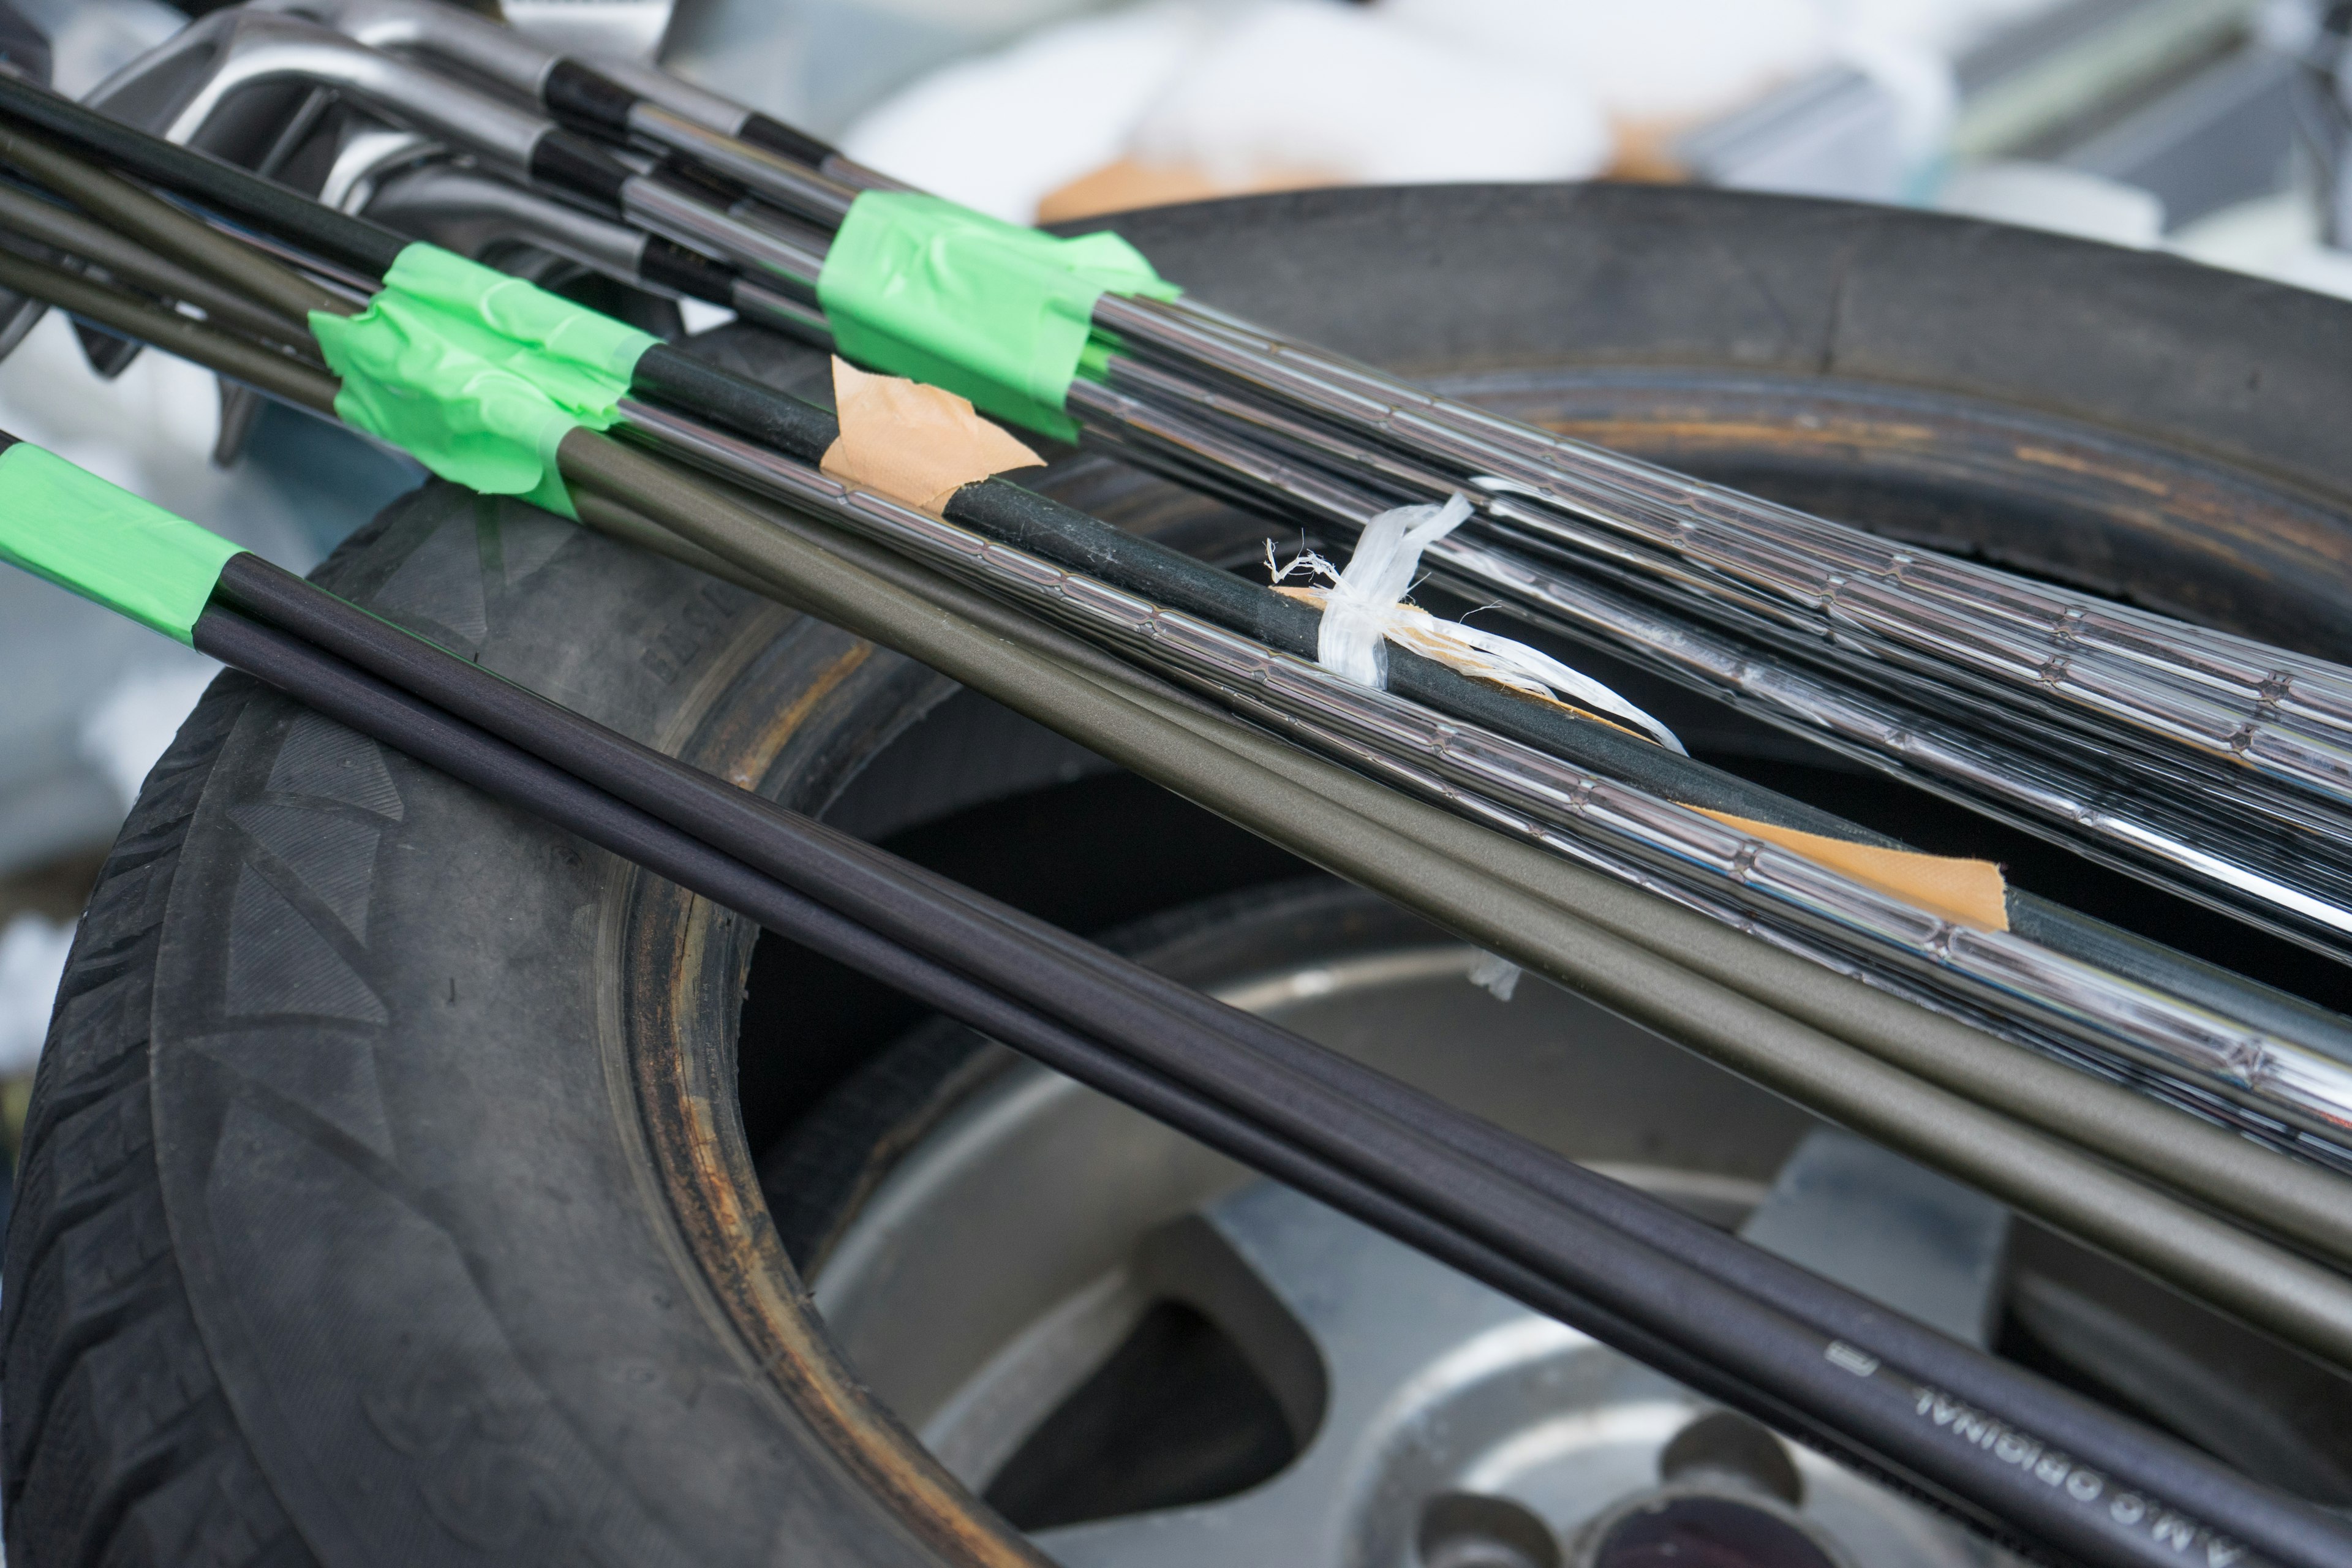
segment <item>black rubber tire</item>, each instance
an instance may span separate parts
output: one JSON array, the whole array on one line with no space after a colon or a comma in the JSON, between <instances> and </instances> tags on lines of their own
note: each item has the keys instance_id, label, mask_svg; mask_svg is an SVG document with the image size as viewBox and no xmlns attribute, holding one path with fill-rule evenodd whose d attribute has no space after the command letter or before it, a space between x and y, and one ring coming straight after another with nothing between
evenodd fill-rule
<instances>
[{"instance_id":1,"label":"black rubber tire","mask_svg":"<svg viewBox=\"0 0 2352 1568\"><path fill-rule=\"evenodd\" d=\"M7 1550L19 1564L745 1563L1015 1563L1026 1548L940 1479L813 1342L789 1367L747 1331L742 1279L710 1267L714 1212L775 1293L768 1319L816 1334L773 1240L732 1104L736 1007L755 934L233 677L216 682L149 782L83 917L34 1094L0 1306ZM1120 224L1171 275L1249 314L1419 372L1587 366L1586 406L1648 416L1650 447L1802 493L1874 497L1872 517L2333 651L2351 646L2352 451L2338 436L2352 309L2154 258L1920 216L1710 193L1601 188L1326 193L1137 216ZM434 487L400 504L340 551L320 579L603 720L806 808L821 807L950 690L927 670L524 509ZM2209 523L2076 465L2055 479L1996 450L1973 468L1805 425L1727 457L1675 406L1791 395L1927 397L1959 425L2021 408L2088 449L2158 455L2216 501ZM1072 754L986 728L866 826L877 832L1066 774ZM1067 494L1180 540L1231 540L1214 515L1084 460L1058 472ZM674 1104L649 1095L646 1063L677 1058L702 1089ZM1232 886L1283 874L1229 844Z\"/></svg>"}]
</instances>

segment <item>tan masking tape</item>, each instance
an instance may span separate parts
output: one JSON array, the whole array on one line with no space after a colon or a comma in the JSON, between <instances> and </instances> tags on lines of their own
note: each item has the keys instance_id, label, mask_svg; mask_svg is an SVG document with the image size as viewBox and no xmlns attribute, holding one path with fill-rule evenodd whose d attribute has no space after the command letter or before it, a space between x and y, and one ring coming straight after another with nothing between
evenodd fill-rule
<instances>
[{"instance_id":1,"label":"tan masking tape","mask_svg":"<svg viewBox=\"0 0 2352 1568\"><path fill-rule=\"evenodd\" d=\"M1743 833L1774 844L1952 921L1979 930L2007 931L2006 882L1997 863L1871 847L1775 826L1702 808L1693 808Z\"/></svg>"},{"instance_id":2,"label":"tan masking tape","mask_svg":"<svg viewBox=\"0 0 2352 1568\"><path fill-rule=\"evenodd\" d=\"M832 363L839 436L824 455L820 467L826 475L939 517L950 499L963 486L1011 469L1043 465L1043 459L1014 437L978 416L970 401L952 393L900 377L866 374L835 356Z\"/></svg>"}]
</instances>

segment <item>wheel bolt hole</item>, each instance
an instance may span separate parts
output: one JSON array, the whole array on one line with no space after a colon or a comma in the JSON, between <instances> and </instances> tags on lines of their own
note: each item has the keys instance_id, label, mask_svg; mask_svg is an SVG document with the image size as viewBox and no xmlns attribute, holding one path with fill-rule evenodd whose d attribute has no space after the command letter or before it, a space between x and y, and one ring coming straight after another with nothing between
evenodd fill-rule
<instances>
[{"instance_id":1,"label":"wheel bolt hole","mask_svg":"<svg viewBox=\"0 0 2352 1568\"><path fill-rule=\"evenodd\" d=\"M1659 1455L1660 1479L1670 1485L1707 1486L1751 1489L1795 1507L1802 1502L1803 1482L1787 1449L1776 1436L1752 1420L1730 1411L1717 1411L1697 1418L1682 1428Z\"/></svg>"},{"instance_id":2,"label":"wheel bolt hole","mask_svg":"<svg viewBox=\"0 0 2352 1568\"><path fill-rule=\"evenodd\" d=\"M1586 1558L1589 1568L1837 1568L1832 1559L1797 1525L1762 1506L1727 1497L1694 1494L1660 1499L1636 1507L1611 1523Z\"/></svg>"},{"instance_id":3,"label":"wheel bolt hole","mask_svg":"<svg viewBox=\"0 0 2352 1568\"><path fill-rule=\"evenodd\" d=\"M1563 1554L1549 1527L1528 1508L1502 1498L1456 1492L1433 1497L1423 1509L1417 1538L1420 1568L1559 1568Z\"/></svg>"}]
</instances>

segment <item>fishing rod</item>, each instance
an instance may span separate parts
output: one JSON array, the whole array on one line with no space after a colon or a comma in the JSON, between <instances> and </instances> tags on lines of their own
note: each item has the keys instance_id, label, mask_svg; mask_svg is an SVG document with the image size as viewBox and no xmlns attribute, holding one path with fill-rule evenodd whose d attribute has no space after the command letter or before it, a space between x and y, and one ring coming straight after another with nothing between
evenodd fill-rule
<instances>
[{"instance_id":1,"label":"fishing rod","mask_svg":"<svg viewBox=\"0 0 2352 1568\"><path fill-rule=\"evenodd\" d=\"M249 555L229 560L215 591L218 602L292 635L495 734L766 872L794 879L809 853L795 838L818 838L827 858L887 866L905 887L892 898L869 898L846 911L887 933L919 940L918 892L941 889L1042 945L1055 960L1080 962L1172 1010L1241 1037L1243 1045L1404 1124L1423 1128L1443 1142L1594 1218L1647 1236L1674 1256L1816 1327L1927 1365L1962 1399L1990 1393L1981 1359L1934 1332L1892 1320L1826 1282L1619 1183L1612 1182L1265 1023L1011 910L898 866L858 840L825 831L731 785L584 721L548 700L444 653ZM1099 979L1042 964L1017 994L1033 1005L1063 1009ZM990 956L992 978L1021 971L1024 954ZM2067 1405L2063 1398L2033 1412L2050 1432Z\"/></svg>"},{"instance_id":2,"label":"fishing rod","mask_svg":"<svg viewBox=\"0 0 2352 1568\"><path fill-rule=\"evenodd\" d=\"M2090 660L2111 653L2244 699L2249 720L2266 707L2306 720L2324 731L2352 735L2352 673L2316 664L2283 673L2273 647L2121 606L2084 604L1990 568L1891 549L1872 536L1721 490L1428 394L1380 372L1277 337L1192 301L1108 295L1102 326L1114 342L1133 341L1145 355L1170 354L1195 371L1213 365L1255 392L1304 398L1321 376L1329 390L1360 391L1385 406L1357 411L1355 423L1380 420L1427 436L1423 424L1456 434L1465 452L1497 449L1504 441L1526 453L1572 455L1578 468L1638 497L1673 504L1701 499L1746 512L1741 523L1797 530L1799 542L1823 552L1832 569L1865 572L1881 589L1895 565L1905 567L1902 583L1980 612L1985 647L2011 647L1997 629L2031 627ZM311 18L378 49L410 51L467 67L530 100L558 121L694 161L784 212L827 228L836 228L865 191L904 192L906 185L849 159L821 140L656 69L602 56L583 58L544 47L481 16L434 0L254 0L245 8ZM1488 463L1484 470L1510 479L1507 465Z\"/></svg>"},{"instance_id":3,"label":"fishing rod","mask_svg":"<svg viewBox=\"0 0 2352 1568\"><path fill-rule=\"evenodd\" d=\"M2121 869L2340 957L2352 932L2352 872L2341 816L2264 787L2250 763L2327 793L2343 784L2346 755L2325 729L2344 708L2327 694L2336 677L2314 665L2283 678L2276 650L2202 632L2194 666L2163 667L2162 638L2187 632L2173 622L2074 604L2059 613L2069 642L2054 662L2040 619L2051 595L1997 575L2005 618L1968 643L1979 658L1929 668L1935 683L1979 683L1990 663L2032 679L1990 697L2090 691L2137 714L2125 729L2084 729L2070 707L2036 709L2036 719L2130 759L2087 775L2058 747L2012 745L2019 728L1991 720L1972 732L1935 717L1933 687L1909 711L1890 709L1885 693L1824 704L1801 679L1747 682L1742 706ZM778 136L772 124L678 83L676 102L661 99L661 73L635 70L624 87L593 64L561 57L429 0L370 0L344 5L299 0L269 8L334 23L364 42L430 55L488 50L488 73L566 122L684 155L823 227L837 224L870 178L821 144ZM1506 491L1482 495L1487 522L1556 529L1559 520L1523 515L1530 491L1503 472L1448 474L1381 457L1378 449L1169 371L1121 339L1128 350L1106 356L1103 387L1081 376L1070 395L1088 433L1160 437L1173 416L1203 410L1292 438L1324 432L1309 455L1392 480L1419 468L1423 496L1500 476ZM1435 546L1433 565L1537 621L1642 658L1643 615L1593 615L1592 595L1528 556L1464 538ZM674 191L630 216L783 280L798 301L770 294L754 317L808 336L824 266L821 244L747 237L738 215L688 214ZM1838 558L1863 574L1843 599L1870 623L1842 626L1832 647L1814 624L1767 646L1786 658L1807 659L1952 617L1908 603L1864 614L1892 591L1879 578L1913 558L1876 546L1877 568ZM1250 467L1224 432L1184 442L1189 467L1143 440L1139 460L1197 482L1202 466L1229 473ZM1664 674L1722 694L1722 671L1756 662L1685 643L1683 659L1643 659ZM1097 310L1158 310L1235 334L1240 327L1185 305L1108 295ZM1721 561L1697 574L1660 556L1645 566L1654 577L1721 589ZM1618 539L1580 557L1584 572L1622 572L1627 545ZM1392 493L1370 507L1324 508L1316 521L1351 528L1401 498ZM1898 637L1858 670L1882 683L1904 667ZM2238 688L2269 693L2259 713L2221 699ZM2232 824L2228 855L2212 852L2216 810ZM2323 857L2293 838L2315 830L2339 841ZM2149 726L2188 749L2185 755L2147 747ZM620 188L611 174L572 187L589 196ZM1718 596L1688 613L1724 615L1736 607ZM2112 780L2120 773L2151 800L2122 795ZM1906 580L1936 577L1947 563L1911 567ZM2258 680L2245 673L2255 656L2269 661ZM792 146L816 167L788 168ZM2151 793L2149 773L2179 787Z\"/></svg>"},{"instance_id":4,"label":"fishing rod","mask_svg":"<svg viewBox=\"0 0 2352 1568\"><path fill-rule=\"evenodd\" d=\"M2105 965L2132 962L2126 946L2079 916L2011 889L2009 931L1977 931L1922 914L1901 897L1832 875L1691 809L1688 778L1650 789L1357 685L1178 603L1138 600L1134 580L1111 584L1066 568L1049 556L1008 551L998 537L846 486L816 469L661 411L623 404L632 431L656 429L673 437L668 449L755 491L823 513L1128 653L1435 800L1475 804L1482 815L1626 880L1706 900L1727 922L1762 924L1781 942L1829 967L1852 960L1885 967L1891 957L1907 958L1911 996L2045 1050L2054 1031L2220 1086L2223 1073L2249 1068L2234 1088L2261 1116L2286 1116L2324 1140L2336 1136L2343 1109L2339 1026L2324 1014L2250 993L2210 973L2151 962L2123 981ZM2039 1028L2021 1026L2021 1003L2038 1005Z\"/></svg>"},{"instance_id":5,"label":"fishing rod","mask_svg":"<svg viewBox=\"0 0 2352 1568\"><path fill-rule=\"evenodd\" d=\"M2138 1188L2059 1150L2019 1140L1968 1106L1929 1096L1916 1114L1886 1121L1887 1106L1918 1094L1864 1058L1839 1057L1822 1041L1791 1040L1769 1015L1711 1020L1715 1037L1659 976L1550 963L1524 944L1558 910L1497 908L1496 885L1475 878L1465 897L1490 922L1482 928L1450 907L1431 905L1448 870L1425 858L1391 866L1387 888L1466 929L1473 939L1513 953L1702 1050L1725 1051L1741 1071L1874 1132L1891 1132L1899 1144L2071 1230L2083 1230L2210 1299L2218 1297L2292 1337L2343 1347L2341 1283L2158 1202ZM1202 789L1195 773L1187 793L1349 874L1380 885L1381 872L1330 850L1334 842L1359 852L1372 834L1333 816L1334 779L1254 817L1232 797ZM898 644L971 683L1021 704L1023 694L886 628L862 626L860 613L837 599L813 606L830 618ZM2186 1164L2194 1153L2193 1126L2155 1131L2149 1146ZM1034 715L1103 744L1108 725L1070 725L1066 715L1032 709ZM803 566L772 573L804 599L814 574ZM1153 759L1110 744L1108 753L1154 777ZM1187 736L1179 753L1182 766L1198 767L1200 747ZM2085 1106L2096 1086L2080 1082L2060 1095ZM764 524L752 524L757 550L777 543ZM939 617L927 612L911 618L935 636ZM2314 1193L2316 1209L2336 1204L2333 1193ZM1991 1069L2018 1077L2021 1064L2011 1061ZM598 438L574 433L593 451ZM1791 1069L1801 1055L1812 1065Z\"/></svg>"},{"instance_id":6,"label":"fishing rod","mask_svg":"<svg viewBox=\"0 0 2352 1568\"><path fill-rule=\"evenodd\" d=\"M2011 1420L2008 1408L1967 1409L1972 1422L1994 1418L2034 1456L1998 1455L1951 1426L1958 1394L1877 1356L1885 1324L1872 1308L1727 1237L1703 1243L1784 1298L1838 1317L1856 1338L1833 1338L1658 1246L1634 1228L1673 1212L1255 1019L1244 1042L1201 1025L1244 1017L1196 995L1183 1008L1135 1006L1178 988L1066 937L1034 942L1034 924L530 695L37 451L11 445L0 456L0 518L10 559L171 631L368 734L893 984L1525 1299L1836 1452L1966 1510L2103 1563L2167 1561L2182 1540L2227 1554L2249 1545L2283 1562L2352 1563L2346 1527L2282 1499L1926 1330L1898 1330L1894 1338L1986 1385L2013 1382L2070 1431L2136 1462L2102 1470ZM2157 1493L2162 1525L2104 1507L2102 1496L2168 1466L2253 1528L2232 1540ZM1107 990L1127 1011L1117 1052L1035 1014L1039 996L1064 1009ZM1663 1226L1686 1243L1710 1232L1684 1217ZM1496 1164L1465 1152L1465 1137L1503 1155ZM1542 1173L1535 1185L1513 1179L1503 1164ZM1581 1212L1557 1201L1566 1189L1588 1194Z\"/></svg>"},{"instance_id":7,"label":"fishing rod","mask_svg":"<svg viewBox=\"0 0 2352 1568\"><path fill-rule=\"evenodd\" d=\"M810 414L820 421L824 421L824 427L816 433L816 450L824 449L824 442L833 435L833 426L830 426L830 416L825 416L819 411L813 411L803 405L788 405L788 399L780 405L773 395L761 388L748 388L748 395L756 409L765 405L772 414L781 406L800 406L803 414ZM950 510L957 505L962 505L962 501L970 496L987 496L991 494L1011 494L1018 499L1025 495L1025 491L1020 491L1013 487L1000 487L1000 484L985 484L985 487L970 487L954 503L950 503ZM2244 1058L2244 1042L2237 1037L2226 1037L2222 1041L2222 1047L2239 1047L2239 1058ZM1246 590L1246 585L1238 585L1228 578L1220 578L1230 588L1236 588L1244 593L1254 593L1254 590ZM640 361L640 369L652 361L652 355L646 355L646 360ZM2021 901L2021 912L2030 912L2030 905L2023 905ZM126 210L121 214L126 219L135 216ZM727 378L719 378L719 385L727 385ZM180 153L172 147L172 153L177 153L186 158L186 153ZM2193 973L2188 973L2188 981L2198 977ZM2246 1002L2246 996L2239 996L2239 1002ZM219 164L212 164L213 169L219 169ZM700 374L710 374L706 368ZM738 390L743 390L743 385L739 384ZM2258 996L2253 996L2253 1002L2258 1002ZM2303 1020L2305 1026L2311 1020ZM2210 1105L2206 1105L2206 1110L2210 1110ZM245 179L252 179L252 176L245 176ZM1260 597L1266 597L1262 592ZM2194 985L2189 989L2194 991ZM761 403L760 400L768 400ZM690 361L686 364L691 364Z\"/></svg>"},{"instance_id":8,"label":"fishing rod","mask_svg":"<svg viewBox=\"0 0 2352 1568\"><path fill-rule=\"evenodd\" d=\"M1496 886L1522 889L1823 1030L1846 1037L1901 1070L2024 1121L2333 1258L2352 1259L2339 1180L2197 1121L2170 1116L2119 1086L2006 1047L1990 1036L1825 973L1781 947L1760 946L1724 923L1499 835L1245 727L990 597L808 515L772 510L761 520L1015 645L1083 673L1189 731L1195 742L1267 770L1304 788L1306 798L1255 810L1247 794L1213 787L1223 763L1180 752L1177 767L1129 752L1128 764L1345 877L1377 887L1489 946L1510 948L1506 920L1480 927L1471 913ZM1877 1135L1980 1184L2019 1169L2005 1153L1973 1162L1922 1142L1917 1120L1873 1120L1872 1111L1902 1093L1862 1061L1819 1062L1810 1076L1790 1077L1788 1058L1738 1051L1716 1058L1802 1101L1869 1125ZM591 489L577 496L583 522L802 609L793 570L745 571ZM1383 883L1381 861L1342 827L1310 833L1331 803L1475 869L1479 879L1463 903L1439 898L1444 859L1396 868ZM2081 1226L2087 1215L2056 1218L2045 1194L2002 1188L2011 1200L2063 1226ZM883 620L845 615L837 604L824 611L895 647L903 637ZM1098 734L1055 708L1028 708L1040 721L1099 744ZM2178 1279L2179 1258L2158 1258L2129 1236L2108 1239ZM1549 970L1591 995L1596 974ZM1687 1021L1649 1017L1648 1023L1675 1038ZM986 670L958 666L958 676L989 690ZM2114 1189L2088 1200L2102 1214Z\"/></svg>"},{"instance_id":9,"label":"fishing rod","mask_svg":"<svg viewBox=\"0 0 2352 1568\"><path fill-rule=\"evenodd\" d=\"M985 487L967 487L955 503L950 503L950 510L966 496L976 496L976 494L986 494L999 488L1022 497L1026 491L1018 491L1013 487L997 487L997 484L985 484ZM2227 1035L2224 1042L2231 1047L2241 1047L2244 1042L2244 1035L2238 1031L2236 1035ZM767 397L767 400L774 400L774 395L760 390L760 397ZM840 487L835 487L835 500L840 500ZM826 437L830 437L830 422L824 434ZM873 499L868 499L868 505L873 502ZM826 418L819 414L817 418ZM2210 1110L2210 1105L2206 1105L2206 1110ZM821 442L818 442L818 449L821 449ZM1650 751L1657 748L1649 748ZM962 677L961 671L959 677Z\"/></svg>"},{"instance_id":10,"label":"fishing rod","mask_svg":"<svg viewBox=\"0 0 2352 1568\"><path fill-rule=\"evenodd\" d=\"M1642 593L1639 582L1603 564L1576 577L1530 565L1528 556L1456 533L1433 547L1430 563L1439 585L1467 600L1510 599L1519 618L1708 694L1762 721L1792 729L1857 762L1884 770L1890 755L1906 760L1900 775L1920 787L2171 892L2335 957L2352 941L2352 823L2332 808L2237 771L2133 752L2067 722L2021 727L1951 680L1878 669L1867 686L1812 672L1816 644L1759 616L1747 617L1737 638ZM1074 382L1070 399L1090 430L1117 431L1108 447L1128 461L1307 530L1354 529L1396 499L1244 442L1202 419L1121 395L1123 356L1109 355L1109 384Z\"/></svg>"}]
</instances>

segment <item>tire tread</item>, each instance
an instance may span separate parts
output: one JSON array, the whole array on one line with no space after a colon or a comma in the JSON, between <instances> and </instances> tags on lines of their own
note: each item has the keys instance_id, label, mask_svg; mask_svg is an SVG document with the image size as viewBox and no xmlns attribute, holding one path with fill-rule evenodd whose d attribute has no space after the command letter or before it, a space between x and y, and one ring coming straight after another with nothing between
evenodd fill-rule
<instances>
[{"instance_id":1,"label":"tire tread","mask_svg":"<svg viewBox=\"0 0 2352 1568\"><path fill-rule=\"evenodd\" d=\"M254 688L235 675L216 680L153 772L105 865L75 936L27 1112L22 1164L6 1236L0 1307L0 1489L9 1557L47 1568L313 1568L316 1560L299 1540L238 1431L194 1322L175 1258L155 1163L148 1077L152 981L163 914L182 843L221 744Z\"/></svg>"}]
</instances>

